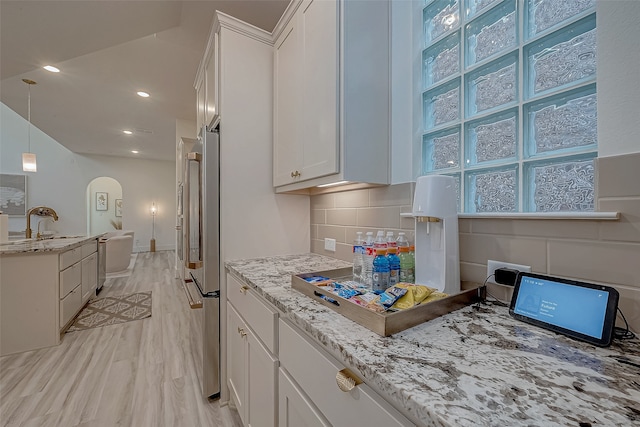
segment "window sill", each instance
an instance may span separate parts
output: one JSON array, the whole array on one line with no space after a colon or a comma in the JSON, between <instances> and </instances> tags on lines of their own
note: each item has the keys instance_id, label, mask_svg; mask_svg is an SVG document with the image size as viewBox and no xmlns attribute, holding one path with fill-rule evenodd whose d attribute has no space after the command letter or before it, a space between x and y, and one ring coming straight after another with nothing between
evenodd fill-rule
<instances>
[{"instance_id":1,"label":"window sill","mask_svg":"<svg viewBox=\"0 0 640 427\"><path fill-rule=\"evenodd\" d=\"M478 213L474 214L468 213L458 213L458 219L505 219L512 220L519 219L542 220L546 219L559 220L598 220L615 221L620 219L620 212L561 212L539 213L533 213L523 212L521 213ZM401 217L413 217L413 213L402 213Z\"/></svg>"}]
</instances>

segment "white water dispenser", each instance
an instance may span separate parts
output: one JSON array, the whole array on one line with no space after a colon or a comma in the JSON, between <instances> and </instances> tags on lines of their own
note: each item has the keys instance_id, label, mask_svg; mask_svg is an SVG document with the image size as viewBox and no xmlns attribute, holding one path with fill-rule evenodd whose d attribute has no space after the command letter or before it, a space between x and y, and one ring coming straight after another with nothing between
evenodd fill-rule
<instances>
[{"instance_id":1,"label":"white water dispenser","mask_svg":"<svg viewBox=\"0 0 640 427\"><path fill-rule=\"evenodd\" d=\"M439 175L419 176L416 182L412 214L415 218L415 282L437 289L442 292L452 295L460 292L460 288L457 199L454 177Z\"/></svg>"}]
</instances>

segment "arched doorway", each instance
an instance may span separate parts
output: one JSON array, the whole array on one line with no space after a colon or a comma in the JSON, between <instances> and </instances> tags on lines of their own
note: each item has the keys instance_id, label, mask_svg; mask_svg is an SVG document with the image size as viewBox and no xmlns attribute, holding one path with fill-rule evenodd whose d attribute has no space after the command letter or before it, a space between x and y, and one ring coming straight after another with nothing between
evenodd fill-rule
<instances>
[{"instance_id":1,"label":"arched doorway","mask_svg":"<svg viewBox=\"0 0 640 427\"><path fill-rule=\"evenodd\" d=\"M98 177L91 181L87 187L87 231L88 235L94 235L119 229L122 229L122 224L124 209L124 203L122 187L118 181L109 177Z\"/></svg>"}]
</instances>

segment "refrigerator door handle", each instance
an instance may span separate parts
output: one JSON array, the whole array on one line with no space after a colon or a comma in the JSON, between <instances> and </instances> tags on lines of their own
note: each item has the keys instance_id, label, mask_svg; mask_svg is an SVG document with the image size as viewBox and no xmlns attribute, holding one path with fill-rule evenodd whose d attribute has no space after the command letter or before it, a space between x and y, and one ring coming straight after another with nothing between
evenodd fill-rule
<instances>
[{"instance_id":1,"label":"refrigerator door handle","mask_svg":"<svg viewBox=\"0 0 640 427\"><path fill-rule=\"evenodd\" d=\"M201 287L197 280L193 275L193 273L190 273L192 280L187 281L193 283L194 283L200 298L220 298L220 291L218 290L207 292L203 292Z\"/></svg>"},{"instance_id":2,"label":"refrigerator door handle","mask_svg":"<svg viewBox=\"0 0 640 427\"><path fill-rule=\"evenodd\" d=\"M184 216L185 236L185 266L190 269L197 269L203 267L203 261L202 246L203 242L202 235L202 174L201 170L202 162L202 154L195 152L189 152L187 156L185 180L186 191L184 193L184 202L187 207L187 211ZM191 217L194 201L191 200L191 193L194 183L191 182L192 169L194 161L198 167L197 173L198 177L197 190L197 224L192 224ZM191 236L192 227L197 227L198 239L198 248L192 248ZM192 259L192 249L197 249L197 259Z\"/></svg>"},{"instance_id":3,"label":"refrigerator door handle","mask_svg":"<svg viewBox=\"0 0 640 427\"><path fill-rule=\"evenodd\" d=\"M191 291L188 289L190 288L189 283L195 283L191 280L188 280L188 279L183 281L182 287L184 291L187 298L188 303L191 309L199 309L203 307L203 303L201 299L193 297Z\"/></svg>"}]
</instances>

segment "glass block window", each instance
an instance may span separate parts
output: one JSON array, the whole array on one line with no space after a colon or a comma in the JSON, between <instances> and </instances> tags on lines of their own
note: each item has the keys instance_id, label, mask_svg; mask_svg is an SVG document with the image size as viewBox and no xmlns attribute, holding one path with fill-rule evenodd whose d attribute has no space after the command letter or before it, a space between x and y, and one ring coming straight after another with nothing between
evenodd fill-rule
<instances>
[{"instance_id":1,"label":"glass block window","mask_svg":"<svg viewBox=\"0 0 640 427\"><path fill-rule=\"evenodd\" d=\"M596 31L595 0L426 0L422 9L423 27L422 66L422 174L445 174L456 178L459 210L467 213L593 211L595 207L595 160L597 153Z\"/></svg>"}]
</instances>

